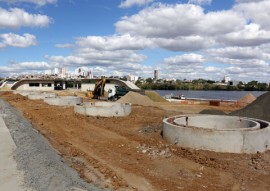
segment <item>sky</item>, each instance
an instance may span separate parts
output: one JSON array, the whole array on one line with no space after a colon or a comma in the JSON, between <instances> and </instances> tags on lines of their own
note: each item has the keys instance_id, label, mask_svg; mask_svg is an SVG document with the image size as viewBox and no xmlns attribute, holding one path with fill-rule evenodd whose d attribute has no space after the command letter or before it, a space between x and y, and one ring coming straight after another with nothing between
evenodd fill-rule
<instances>
[{"instance_id":1,"label":"sky","mask_svg":"<svg viewBox=\"0 0 270 191\"><path fill-rule=\"evenodd\" d=\"M224 76L228 76L235 80L248 82L252 80L270 83L270 0L161 0L0 0L0 77L24 74L44 73L45 70L57 67L67 67L70 72L79 67L87 67L92 70L94 75L116 76L135 75L145 78L152 77L155 69L160 70L160 78L189 79L196 79L200 78L214 80L222 80Z\"/></svg>"}]
</instances>

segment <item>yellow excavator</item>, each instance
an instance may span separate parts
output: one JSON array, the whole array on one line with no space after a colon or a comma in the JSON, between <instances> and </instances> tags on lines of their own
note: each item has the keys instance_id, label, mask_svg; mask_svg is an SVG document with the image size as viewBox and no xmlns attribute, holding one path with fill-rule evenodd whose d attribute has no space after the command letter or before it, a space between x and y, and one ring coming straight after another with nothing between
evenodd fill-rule
<instances>
[{"instance_id":1,"label":"yellow excavator","mask_svg":"<svg viewBox=\"0 0 270 191\"><path fill-rule=\"evenodd\" d=\"M105 89L106 79L107 78L102 78L102 79L97 81L95 85L95 87L93 91L88 90L86 94L86 97L88 97L92 99L108 99L108 92L105 92L104 87Z\"/></svg>"}]
</instances>

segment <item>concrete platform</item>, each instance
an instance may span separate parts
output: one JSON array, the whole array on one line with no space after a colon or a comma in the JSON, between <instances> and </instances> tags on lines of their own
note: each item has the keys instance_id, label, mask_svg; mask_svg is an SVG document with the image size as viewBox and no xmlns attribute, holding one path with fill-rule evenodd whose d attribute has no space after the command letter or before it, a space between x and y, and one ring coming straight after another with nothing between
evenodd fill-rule
<instances>
[{"instance_id":1,"label":"concrete platform","mask_svg":"<svg viewBox=\"0 0 270 191\"><path fill-rule=\"evenodd\" d=\"M27 97L32 100L44 100L46 98L53 98L57 97L57 94L53 93L43 93L39 94L29 94Z\"/></svg>"},{"instance_id":2,"label":"concrete platform","mask_svg":"<svg viewBox=\"0 0 270 191\"><path fill-rule=\"evenodd\" d=\"M84 115L91 116L114 117L121 117L128 116L131 112L131 105L130 103L126 103L106 102L88 102L80 105L76 105L74 108L74 112L77 113Z\"/></svg>"},{"instance_id":3,"label":"concrete platform","mask_svg":"<svg viewBox=\"0 0 270 191\"><path fill-rule=\"evenodd\" d=\"M72 96L57 96L59 97L54 97L44 98L44 102L50 104L48 105L63 106L72 106L81 104L83 102L83 98L82 97Z\"/></svg>"},{"instance_id":4,"label":"concrete platform","mask_svg":"<svg viewBox=\"0 0 270 191\"><path fill-rule=\"evenodd\" d=\"M18 170L16 162L13 158L13 153L16 148L16 146L9 132L9 131L4 122L1 115L0 116L0 167L0 190L7 191L21 191L32 190L26 188L23 183L24 183L23 173Z\"/></svg>"},{"instance_id":5,"label":"concrete platform","mask_svg":"<svg viewBox=\"0 0 270 191\"><path fill-rule=\"evenodd\" d=\"M208 150L217 152L240 153L252 153L263 152L270 149L270 123L262 120L235 116L201 115L183 115L167 118L163 120L163 138L169 142L182 147L186 147L196 149Z\"/></svg>"}]
</instances>

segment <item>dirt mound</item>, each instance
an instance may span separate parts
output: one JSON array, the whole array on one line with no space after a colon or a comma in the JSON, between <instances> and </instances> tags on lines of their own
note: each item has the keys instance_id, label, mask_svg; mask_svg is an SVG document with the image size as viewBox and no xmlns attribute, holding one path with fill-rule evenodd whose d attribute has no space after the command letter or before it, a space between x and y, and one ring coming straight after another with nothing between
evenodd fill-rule
<instances>
[{"instance_id":1,"label":"dirt mound","mask_svg":"<svg viewBox=\"0 0 270 191\"><path fill-rule=\"evenodd\" d=\"M147 96L152 100L155 102L169 102L167 100L160 96L157 92L153 91L145 91L146 96Z\"/></svg>"},{"instance_id":2,"label":"dirt mound","mask_svg":"<svg viewBox=\"0 0 270 191\"><path fill-rule=\"evenodd\" d=\"M204 114L217 115L226 115L226 113L220 110L213 110L209 109L205 109L201 111L200 114Z\"/></svg>"},{"instance_id":3,"label":"dirt mound","mask_svg":"<svg viewBox=\"0 0 270 191\"><path fill-rule=\"evenodd\" d=\"M145 106L153 106L153 107L157 105L148 97L135 92L131 92L131 91L124 96L118 100L116 101L119 103L129 103Z\"/></svg>"},{"instance_id":4,"label":"dirt mound","mask_svg":"<svg viewBox=\"0 0 270 191\"><path fill-rule=\"evenodd\" d=\"M244 96L239 100L238 99L238 104L241 106L245 106L251 103L256 100L256 98L253 94L249 93Z\"/></svg>"},{"instance_id":5,"label":"dirt mound","mask_svg":"<svg viewBox=\"0 0 270 191\"><path fill-rule=\"evenodd\" d=\"M269 110L270 102L270 92L268 92L260 96L253 102L245 107L241 109L230 113L230 115L242 116L247 117L256 118L268 121L270 121L270 108Z\"/></svg>"}]
</instances>

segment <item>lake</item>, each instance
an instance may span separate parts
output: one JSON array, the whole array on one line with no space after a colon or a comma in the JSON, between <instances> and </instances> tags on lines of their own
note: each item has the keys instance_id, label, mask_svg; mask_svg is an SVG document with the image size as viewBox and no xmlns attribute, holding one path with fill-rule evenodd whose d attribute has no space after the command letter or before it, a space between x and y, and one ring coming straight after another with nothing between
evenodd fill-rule
<instances>
[{"instance_id":1,"label":"lake","mask_svg":"<svg viewBox=\"0 0 270 191\"><path fill-rule=\"evenodd\" d=\"M268 91L215 91L211 90L207 91L203 91L185 90L154 90L162 96L171 95L178 96L179 94L183 94L187 99L190 98L210 99L214 99L231 100L238 100L242 98L244 96L249 93L251 93L256 97L257 97L267 92Z\"/></svg>"}]
</instances>

